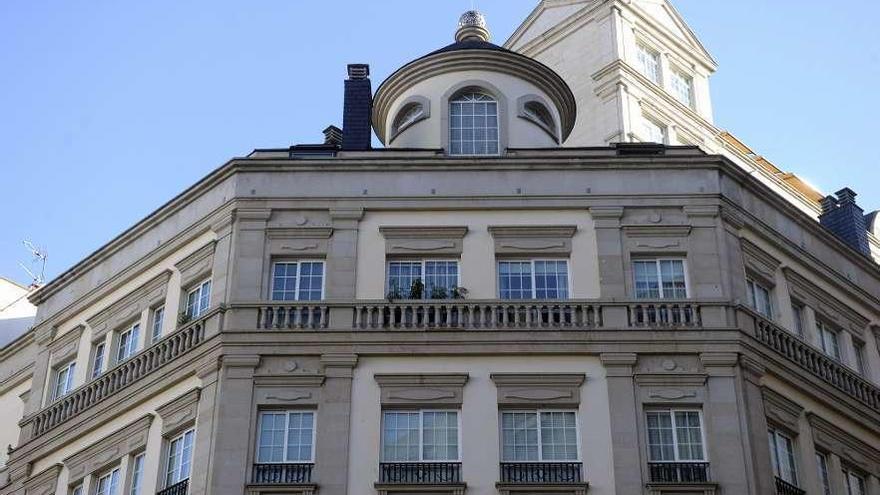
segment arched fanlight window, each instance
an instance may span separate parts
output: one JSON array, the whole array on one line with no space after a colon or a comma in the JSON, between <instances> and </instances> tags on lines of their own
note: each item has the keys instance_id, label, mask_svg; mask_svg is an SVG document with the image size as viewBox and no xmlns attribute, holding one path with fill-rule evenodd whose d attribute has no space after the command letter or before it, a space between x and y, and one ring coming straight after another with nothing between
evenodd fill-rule
<instances>
[{"instance_id":1,"label":"arched fanlight window","mask_svg":"<svg viewBox=\"0 0 880 495\"><path fill-rule=\"evenodd\" d=\"M449 152L453 155L498 155L499 148L498 103L494 98L485 93L472 89L459 94L450 100L450 107Z\"/></svg>"},{"instance_id":2,"label":"arched fanlight window","mask_svg":"<svg viewBox=\"0 0 880 495\"><path fill-rule=\"evenodd\" d=\"M542 103L535 101L529 101L524 106L524 111L527 115L543 125L555 133L555 123L551 113Z\"/></svg>"},{"instance_id":3,"label":"arched fanlight window","mask_svg":"<svg viewBox=\"0 0 880 495\"><path fill-rule=\"evenodd\" d=\"M395 136L413 124L425 117L426 115L424 106L418 102L412 102L405 105L398 113L392 125L392 135Z\"/></svg>"}]
</instances>

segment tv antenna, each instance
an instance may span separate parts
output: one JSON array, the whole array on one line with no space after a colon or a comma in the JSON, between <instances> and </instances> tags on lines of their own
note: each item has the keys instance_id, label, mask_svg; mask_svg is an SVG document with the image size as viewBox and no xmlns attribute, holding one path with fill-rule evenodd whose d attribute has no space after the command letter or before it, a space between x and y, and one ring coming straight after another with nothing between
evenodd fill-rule
<instances>
[{"instance_id":1,"label":"tv antenna","mask_svg":"<svg viewBox=\"0 0 880 495\"><path fill-rule=\"evenodd\" d=\"M32 280L31 285L35 287L42 285L44 281L44 276L48 253L45 248L35 246L30 240L23 240L22 242L26 249L31 253L32 259L29 268L20 262L19 266L28 273ZM38 265L38 269L34 269L36 265Z\"/></svg>"}]
</instances>

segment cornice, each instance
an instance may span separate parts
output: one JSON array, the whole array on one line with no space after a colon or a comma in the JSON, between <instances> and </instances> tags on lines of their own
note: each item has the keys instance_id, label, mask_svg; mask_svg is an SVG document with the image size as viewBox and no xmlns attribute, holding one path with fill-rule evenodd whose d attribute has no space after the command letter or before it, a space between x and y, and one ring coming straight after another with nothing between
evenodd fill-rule
<instances>
[{"instance_id":1,"label":"cornice","mask_svg":"<svg viewBox=\"0 0 880 495\"><path fill-rule=\"evenodd\" d=\"M446 239L450 238L461 239L468 233L468 226L379 226L379 232L387 239L401 239L417 237L419 238L440 239Z\"/></svg>"},{"instance_id":2,"label":"cornice","mask_svg":"<svg viewBox=\"0 0 880 495\"><path fill-rule=\"evenodd\" d=\"M420 82L445 73L473 70L498 72L529 81L543 91L550 98L560 115L563 142L567 139L574 127L577 111L576 99L566 82L554 71L540 62L515 52L494 50L470 49L441 52L429 55L411 62L395 72L384 81L377 90L373 101L372 125L381 142L387 143L385 133L391 105L408 89Z\"/></svg>"},{"instance_id":3,"label":"cornice","mask_svg":"<svg viewBox=\"0 0 880 495\"><path fill-rule=\"evenodd\" d=\"M811 426L815 442L828 449L850 463L855 463L860 468L869 472L874 476L880 476L880 451L814 413L809 412L805 415Z\"/></svg>"},{"instance_id":4,"label":"cornice","mask_svg":"<svg viewBox=\"0 0 880 495\"><path fill-rule=\"evenodd\" d=\"M488 227L489 233L495 238L526 238L533 237L544 238L548 237L567 238L573 237L577 231L577 225L509 225L497 226L493 225Z\"/></svg>"},{"instance_id":5,"label":"cornice","mask_svg":"<svg viewBox=\"0 0 880 495\"><path fill-rule=\"evenodd\" d=\"M109 463L146 446L148 430L154 418L153 414L147 414L80 451L64 459L64 464L70 472L70 482L75 481L105 466Z\"/></svg>"}]
</instances>

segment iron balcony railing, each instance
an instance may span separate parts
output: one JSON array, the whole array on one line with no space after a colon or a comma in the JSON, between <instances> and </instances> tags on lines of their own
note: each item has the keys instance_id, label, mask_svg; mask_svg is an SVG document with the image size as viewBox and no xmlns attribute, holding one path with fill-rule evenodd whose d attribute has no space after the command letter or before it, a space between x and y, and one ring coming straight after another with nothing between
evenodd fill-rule
<instances>
[{"instance_id":1,"label":"iron balcony railing","mask_svg":"<svg viewBox=\"0 0 880 495\"><path fill-rule=\"evenodd\" d=\"M542 484L553 484L582 483L582 464L578 462L544 462L538 463L506 462L500 464L501 483Z\"/></svg>"},{"instance_id":2,"label":"iron balcony railing","mask_svg":"<svg viewBox=\"0 0 880 495\"><path fill-rule=\"evenodd\" d=\"M709 464L705 462L692 462L680 463L658 462L651 462L648 464L651 483L704 483L710 481Z\"/></svg>"},{"instance_id":3,"label":"iron balcony railing","mask_svg":"<svg viewBox=\"0 0 880 495\"><path fill-rule=\"evenodd\" d=\"M293 463L287 464L263 463L254 465L252 476L252 483L257 484L306 484L311 483L314 464L308 463Z\"/></svg>"},{"instance_id":4,"label":"iron balcony railing","mask_svg":"<svg viewBox=\"0 0 880 495\"><path fill-rule=\"evenodd\" d=\"M186 495L188 492L189 479L186 479L179 482L169 486L158 492L157 491L157 495Z\"/></svg>"},{"instance_id":5,"label":"iron balcony railing","mask_svg":"<svg viewBox=\"0 0 880 495\"><path fill-rule=\"evenodd\" d=\"M382 462L380 466L380 482L392 484L456 484L461 482L461 462L435 462L413 463L398 463L394 462L388 463Z\"/></svg>"},{"instance_id":6,"label":"iron balcony railing","mask_svg":"<svg viewBox=\"0 0 880 495\"><path fill-rule=\"evenodd\" d=\"M806 491L778 477L775 478L776 490L776 495L805 495Z\"/></svg>"}]
</instances>

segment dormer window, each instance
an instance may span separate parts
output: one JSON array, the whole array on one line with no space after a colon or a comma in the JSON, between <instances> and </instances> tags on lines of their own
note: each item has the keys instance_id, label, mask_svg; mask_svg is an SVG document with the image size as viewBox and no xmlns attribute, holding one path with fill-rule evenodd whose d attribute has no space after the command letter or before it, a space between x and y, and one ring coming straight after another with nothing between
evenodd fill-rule
<instances>
[{"instance_id":1,"label":"dormer window","mask_svg":"<svg viewBox=\"0 0 880 495\"><path fill-rule=\"evenodd\" d=\"M451 155L498 155L499 148L498 103L494 98L485 93L472 90L461 93L450 100L450 135L449 149Z\"/></svg>"},{"instance_id":2,"label":"dormer window","mask_svg":"<svg viewBox=\"0 0 880 495\"><path fill-rule=\"evenodd\" d=\"M426 119L430 116L430 101L426 98L416 96L408 99L415 100L404 104L398 112L392 124L391 133L391 139L392 141L399 135L410 127L419 122Z\"/></svg>"},{"instance_id":3,"label":"dormer window","mask_svg":"<svg viewBox=\"0 0 880 495\"><path fill-rule=\"evenodd\" d=\"M555 142L559 142L556 122L553 115L545 104L540 101L536 100L534 96L526 96L520 99L519 106L519 117L523 118L539 127L552 137Z\"/></svg>"}]
</instances>

